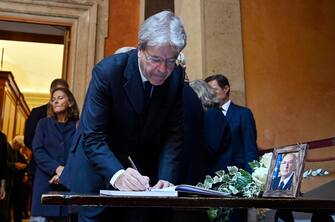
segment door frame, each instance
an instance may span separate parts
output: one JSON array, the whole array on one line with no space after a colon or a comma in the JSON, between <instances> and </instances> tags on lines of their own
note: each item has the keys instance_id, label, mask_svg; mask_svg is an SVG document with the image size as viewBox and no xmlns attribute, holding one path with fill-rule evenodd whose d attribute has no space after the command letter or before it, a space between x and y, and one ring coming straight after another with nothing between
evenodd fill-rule
<instances>
[{"instance_id":1,"label":"door frame","mask_svg":"<svg viewBox=\"0 0 335 222\"><path fill-rule=\"evenodd\" d=\"M25 0L6 0L0 2L0 20L9 21L61 26L66 27L69 31L66 38L66 42L64 42L64 59L67 59L63 63L63 78L67 80L80 108L83 104L85 93L90 79L93 66L104 57L104 41L107 36L108 22L108 1L94 0L78 0L71 3L68 1L50 0L46 1L29 1L29 3Z\"/></svg>"}]
</instances>

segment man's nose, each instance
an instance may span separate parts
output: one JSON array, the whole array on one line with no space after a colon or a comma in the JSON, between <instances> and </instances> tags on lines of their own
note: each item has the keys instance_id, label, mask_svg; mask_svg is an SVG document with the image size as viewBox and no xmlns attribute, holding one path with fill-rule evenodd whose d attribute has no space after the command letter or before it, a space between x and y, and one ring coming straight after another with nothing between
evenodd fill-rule
<instances>
[{"instance_id":1,"label":"man's nose","mask_svg":"<svg viewBox=\"0 0 335 222\"><path fill-rule=\"evenodd\" d=\"M158 68L159 71L163 73L165 73L167 70L167 65L165 60L164 60L160 62Z\"/></svg>"}]
</instances>

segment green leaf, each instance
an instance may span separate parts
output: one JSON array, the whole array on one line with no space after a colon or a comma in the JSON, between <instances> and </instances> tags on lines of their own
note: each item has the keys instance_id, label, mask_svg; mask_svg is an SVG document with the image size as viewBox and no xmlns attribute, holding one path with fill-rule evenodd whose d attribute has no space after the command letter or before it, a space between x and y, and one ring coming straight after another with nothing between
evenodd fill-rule
<instances>
[{"instance_id":1,"label":"green leaf","mask_svg":"<svg viewBox=\"0 0 335 222\"><path fill-rule=\"evenodd\" d=\"M221 178L222 177L224 177L225 173L225 171L223 170L221 170L214 173Z\"/></svg>"},{"instance_id":2,"label":"green leaf","mask_svg":"<svg viewBox=\"0 0 335 222\"><path fill-rule=\"evenodd\" d=\"M207 214L210 220L210 221L214 221L216 219L218 215L218 209L212 208L211 208L207 210Z\"/></svg>"},{"instance_id":3,"label":"green leaf","mask_svg":"<svg viewBox=\"0 0 335 222\"><path fill-rule=\"evenodd\" d=\"M260 165L259 161L255 160L253 160L253 161L248 163L250 167L254 170L255 170L255 169L260 167Z\"/></svg>"},{"instance_id":4,"label":"green leaf","mask_svg":"<svg viewBox=\"0 0 335 222\"><path fill-rule=\"evenodd\" d=\"M242 177L238 177L236 182L238 186L243 187L244 187L250 182L252 182L247 179L249 178Z\"/></svg>"},{"instance_id":5,"label":"green leaf","mask_svg":"<svg viewBox=\"0 0 335 222\"><path fill-rule=\"evenodd\" d=\"M207 181L207 183L211 183L212 185L213 181L213 178L211 176L207 175L205 180L205 184Z\"/></svg>"},{"instance_id":6,"label":"green leaf","mask_svg":"<svg viewBox=\"0 0 335 222\"><path fill-rule=\"evenodd\" d=\"M234 175L237 171L238 173L238 168L235 166L227 166L228 171L230 175Z\"/></svg>"},{"instance_id":7,"label":"green leaf","mask_svg":"<svg viewBox=\"0 0 335 222\"><path fill-rule=\"evenodd\" d=\"M213 183L215 184L221 182L222 180L223 179L217 176L216 175L213 179Z\"/></svg>"},{"instance_id":8,"label":"green leaf","mask_svg":"<svg viewBox=\"0 0 335 222\"><path fill-rule=\"evenodd\" d=\"M239 193L238 188L237 190L234 186L230 185L229 186L229 190L233 193L231 194L237 195L235 194Z\"/></svg>"},{"instance_id":9,"label":"green leaf","mask_svg":"<svg viewBox=\"0 0 335 222\"><path fill-rule=\"evenodd\" d=\"M203 184L199 182L196 186L198 187L205 188L204 184Z\"/></svg>"}]
</instances>

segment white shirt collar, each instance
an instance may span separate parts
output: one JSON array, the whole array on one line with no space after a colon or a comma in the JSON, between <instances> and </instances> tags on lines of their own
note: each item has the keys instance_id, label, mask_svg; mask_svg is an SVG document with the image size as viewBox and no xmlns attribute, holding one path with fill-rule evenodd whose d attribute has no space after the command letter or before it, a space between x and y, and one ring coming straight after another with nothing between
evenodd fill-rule
<instances>
[{"instance_id":1,"label":"white shirt collar","mask_svg":"<svg viewBox=\"0 0 335 222\"><path fill-rule=\"evenodd\" d=\"M140 67L140 63L138 61L138 66L141 78L142 82L143 83L147 81L148 81L146 77L144 75Z\"/></svg>"},{"instance_id":2,"label":"white shirt collar","mask_svg":"<svg viewBox=\"0 0 335 222\"><path fill-rule=\"evenodd\" d=\"M143 88L145 88L145 82L148 81L149 81L144 75L140 67L140 64L138 60L138 66L142 82ZM150 96L151 98L154 88L154 87L151 87Z\"/></svg>"},{"instance_id":3,"label":"white shirt collar","mask_svg":"<svg viewBox=\"0 0 335 222\"><path fill-rule=\"evenodd\" d=\"M286 185L291 178L293 176L294 172L291 172L290 176L286 178L283 180L282 181L282 177L280 181L281 182L283 182L285 187L285 185ZM280 184L281 183L279 183L279 184Z\"/></svg>"},{"instance_id":4,"label":"white shirt collar","mask_svg":"<svg viewBox=\"0 0 335 222\"><path fill-rule=\"evenodd\" d=\"M221 106L221 107L223 110L222 111L224 115L226 115L229 107L231 103L231 100L228 100L228 101Z\"/></svg>"}]
</instances>

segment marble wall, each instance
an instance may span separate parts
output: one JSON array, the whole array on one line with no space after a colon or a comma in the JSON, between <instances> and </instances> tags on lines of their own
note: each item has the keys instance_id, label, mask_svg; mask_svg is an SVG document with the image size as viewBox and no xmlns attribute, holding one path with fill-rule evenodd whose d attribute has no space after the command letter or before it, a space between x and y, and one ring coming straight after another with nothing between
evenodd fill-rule
<instances>
[{"instance_id":1,"label":"marble wall","mask_svg":"<svg viewBox=\"0 0 335 222\"><path fill-rule=\"evenodd\" d=\"M231 87L231 96L234 101L239 104L245 104L245 89L243 65L243 55L241 33L241 23L240 6L239 1L233 0L213 0L209 1L195 0L179 0L175 2L175 8L176 14L183 17L188 35L188 45L184 52L186 57L187 69L190 79L202 79L212 74L220 73L225 74L230 81Z\"/></svg>"},{"instance_id":2,"label":"marble wall","mask_svg":"<svg viewBox=\"0 0 335 222\"><path fill-rule=\"evenodd\" d=\"M253 1L241 0L241 6L243 30L244 62L246 82L247 105L252 108L256 119L258 134L258 144L262 147L270 147L331 137L335 136L335 71L334 67L335 35L335 1L331 0L317 1L293 0L284 0L275 3L269 1L257 0Z\"/></svg>"}]
</instances>

